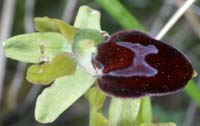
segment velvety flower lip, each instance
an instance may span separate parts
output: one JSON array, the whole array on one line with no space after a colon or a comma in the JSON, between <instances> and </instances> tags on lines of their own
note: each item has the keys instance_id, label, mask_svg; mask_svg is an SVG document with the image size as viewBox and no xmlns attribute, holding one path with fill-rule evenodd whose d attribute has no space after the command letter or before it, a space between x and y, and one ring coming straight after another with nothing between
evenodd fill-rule
<instances>
[{"instance_id":1,"label":"velvety flower lip","mask_svg":"<svg viewBox=\"0 0 200 126\"><path fill-rule=\"evenodd\" d=\"M154 46L153 45L143 46L137 43L135 44L128 42L118 42L117 45L130 49L135 55L135 57L131 60L133 60L131 65L123 69L120 69L112 71L108 73L110 75L122 77L126 77L139 76L151 77L157 74L157 70L149 65L145 60L145 57L150 54L157 54L158 52L157 48Z\"/></svg>"},{"instance_id":2,"label":"velvety flower lip","mask_svg":"<svg viewBox=\"0 0 200 126\"><path fill-rule=\"evenodd\" d=\"M192 77L193 73L193 69L191 64L189 60L180 52L176 49L160 41L156 40L145 34L139 31L131 30L129 31L121 31L114 34L108 39L103 43L98 46L97 50L97 54L92 60L94 67L102 70L102 76L98 78L97 83L100 89L109 94L119 97L129 97L133 98L147 95L151 95L151 96L167 94L174 92L184 87L187 83Z\"/></svg>"}]
</instances>

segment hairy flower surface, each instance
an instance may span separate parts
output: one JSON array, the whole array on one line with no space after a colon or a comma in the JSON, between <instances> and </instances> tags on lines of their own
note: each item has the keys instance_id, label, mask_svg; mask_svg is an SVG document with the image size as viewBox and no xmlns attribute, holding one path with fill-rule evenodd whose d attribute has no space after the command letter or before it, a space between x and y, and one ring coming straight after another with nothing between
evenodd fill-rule
<instances>
[{"instance_id":1,"label":"hairy flower surface","mask_svg":"<svg viewBox=\"0 0 200 126\"><path fill-rule=\"evenodd\" d=\"M154 39L143 33L138 31L131 30L129 31L124 31L118 32L112 35L109 39L105 40L102 44L98 45L97 51L97 55L91 60L96 70L102 70L102 75L98 78L97 83L100 89L104 91L109 94L120 97L139 97L147 95L158 95L167 94L178 90L184 87L187 83L192 77L193 73L193 69L191 64L189 60L180 52L176 49L160 41Z\"/></svg>"}]
</instances>

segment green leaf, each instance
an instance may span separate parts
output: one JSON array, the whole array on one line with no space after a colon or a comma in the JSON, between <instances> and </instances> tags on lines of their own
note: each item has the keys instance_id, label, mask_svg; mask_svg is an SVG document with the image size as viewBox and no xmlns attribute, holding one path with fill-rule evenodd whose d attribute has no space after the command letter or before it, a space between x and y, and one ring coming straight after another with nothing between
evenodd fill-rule
<instances>
[{"instance_id":1,"label":"green leaf","mask_svg":"<svg viewBox=\"0 0 200 126\"><path fill-rule=\"evenodd\" d=\"M35 27L36 31L43 32L60 32L59 26L57 24L54 20L47 17L38 17L34 18Z\"/></svg>"},{"instance_id":2,"label":"green leaf","mask_svg":"<svg viewBox=\"0 0 200 126\"><path fill-rule=\"evenodd\" d=\"M151 105L151 101L149 97L144 97L142 98L141 99L141 103L139 113L137 117L137 120L134 122L137 124L145 123L149 123L152 122L152 114Z\"/></svg>"},{"instance_id":3,"label":"green leaf","mask_svg":"<svg viewBox=\"0 0 200 126\"><path fill-rule=\"evenodd\" d=\"M72 51L74 52L75 56L76 57L79 64L80 65L88 72L92 75L95 75L96 73L95 69L94 68L92 62L91 64L91 60L93 53L97 53L96 52L97 45L103 42L103 37L101 33L97 30L91 29L81 29L81 30L77 32L74 38L74 40L72 46Z\"/></svg>"},{"instance_id":4,"label":"green leaf","mask_svg":"<svg viewBox=\"0 0 200 126\"><path fill-rule=\"evenodd\" d=\"M21 35L19 35L12 37L5 41L4 46L4 51L7 57L20 61L30 63L38 63L44 61L51 61L55 56L61 52L71 52L71 48L69 44L66 41L64 37L60 33L50 32L46 32L44 33L33 33Z\"/></svg>"},{"instance_id":5,"label":"green leaf","mask_svg":"<svg viewBox=\"0 0 200 126\"><path fill-rule=\"evenodd\" d=\"M149 123L141 124L138 126L176 126L176 124L174 123L170 122L168 123Z\"/></svg>"},{"instance_id":6,"label":"green leaf","mask_svg":"<svg viewBox=\"0 0 200 126\"><path fill-rule=\"evenodd\" d=\"M69 75L75 73L76 63L74 59L71 54L65 53L64 52L59 54L49 63L45 63L41 65L33 65L28 68L26 79L32 83L37 84L48 84L57 78L65 75Z\"/></svg>"},{"instance_id":7,"label":"green leaf","mask_svg":"<svg viewBox=\"0 0 200 126\"><path fill-rule=\"evenodd\" d=\"M74 75L61 77L57 79L56 80L49 88L45 88L42 93L38 96L36 103L35 114L36 120L42 123L48 123L52 122L63 112L70 106L87 91L94 82L96 79L93 77L87 74L79 67L78 66L76 72Z\"/></svg>"},{"instance_id":8,"label":"green leaf","mask_svg":"<svg viewBox=\"0 0 200 126\"><path fill-rule=\"evenodd\" d=\"M90 89L85 95L89 102L90 106L90 126L109 126L111 125L108 119L103 115L102 110L103 104L106 98L105 94L102 93L104 92L101 92L98 88L94 87Z\"/></svg>"},{"instance_id":9,"label":"green leaf","mask_svg":"<svg viewBox=\"0 0 200 126\"><path fill-rule=\"evenodd\" d=\"M109 111L109 120L111 121L112 125L117 126L134 126L136 120L140 109L141 99L128 99L114 98L114 96L111 100Z\"/></svg>"},{"instance_id":10,"label":"green leaf","mask_svg":"<svg viewBox=\"0 0 200 126\"><path fill-rule=\"evenodd\" d=\"M75 27L82 28L93 29L101 31L99 30L101 30L100 23L100 16L101 16L99 11L93 9L88 7L89 6L81 6L79 9L78 13L76 17L76 19L74 25Z\"/></svg>"},{"instance_id":11,"label":"green leaf","mask_svg":"<svg viewBox=\"0 0 200 126\"><path fill-rule=\"evenodd\" d=\"M65 37L68 43L69 42L71 43L73 39L74 36L79 29L72 26L68 24L61 20L48 18L49 17L39 17L35 18L35 26L37 31L44 32L58 32L62 33Z\"/></svg>"},{"instance_id":12,"label":"green leaf","mask_svg":"<svg viewBox=\"0 0 200 126\"><path fill-rule=\"evenodd\" d=\"M191 82L190 80L184 89L184 92L199 106L200 106L200 89L197 85L197 83L193 80L191 80Z\"/></svg>"},{"instance_id":13,"label":"green leaf","mask_svg":"<svg viewBox=\"0 0 200 126\"><path fill-rule=\"evenodd\" d=\"M96 0L98 4L108 12L114 19L120 23L120 25L126 29L131 29L135 28L133 29L143 30L145 29L137 20L123 5L118 1L120 0Z\"/></svg>"}]
</instances>

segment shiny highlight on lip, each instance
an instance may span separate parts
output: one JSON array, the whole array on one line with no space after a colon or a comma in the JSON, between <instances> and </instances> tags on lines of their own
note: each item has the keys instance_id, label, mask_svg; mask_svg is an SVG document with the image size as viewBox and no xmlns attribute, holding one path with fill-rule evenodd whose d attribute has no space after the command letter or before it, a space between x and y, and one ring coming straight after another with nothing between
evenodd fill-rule
<instances>
[{"instance_id":1,"label":"shiny highlight on lip","mask_svg":"<svg viewBox=\"0 0 200 126\"><path fill-rule=\"evenodd\" d=\"M127 42L118 42L117 45L124 47L131 50L135 55L135 57L134 57L131 65L126 68L125 68L121 70L116 70L109 72L109 75L122 77L126 77L139 76L151 77L157 74L157 70L149 65L145 60L145 57L150 54L157 54L158 52L157 48L153 45L144 46L137 43L135 44Z\"/></svg>"}]
</instances>

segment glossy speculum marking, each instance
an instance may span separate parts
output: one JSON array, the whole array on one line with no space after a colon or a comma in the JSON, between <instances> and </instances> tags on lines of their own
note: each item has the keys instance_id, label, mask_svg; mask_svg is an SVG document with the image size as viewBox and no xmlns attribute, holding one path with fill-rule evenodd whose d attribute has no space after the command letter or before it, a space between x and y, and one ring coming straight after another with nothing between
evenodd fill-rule
<instances>
[{"instance_id":1,"label":"glossy speculum marking","mask_svg":"<svg viewBox=\"0 0 200 126\"><path fill-rule=\"evenodd\" d=\"M117 76L121 77L125 77L140 76L151 77L157 74L157 70L149 65L145 60L145 57L150 54L157 54L158 52L157 48L153 45L144 46L139 44L138 43L134 44L127 42L118 42L117 45L124 47L133 51L134 55L135 55L133 59L132 64L126 68L125 68L121 70L116 70L109 72L109 75Z\"/></svg>"},{"instance_id":2,"label":"glossy speculum marking","mask_svg":"<svg viewBox=\"0 0 200 126\"><path fill-rule=\"evenodd\" d=\"M174 92L184 87L187 83L192 77L193 73L193 69L191 64L185 56L180 52L176 49L160 41L156 40L141 32L132 30L133 31L124 31L118 32L113 35L107 40L103 43L98 46L98 51L97 55L93 59L93 65L96 67L94 68L102 70L102 75L98 78L97 83L100 89L101 89L107 93L119 97L129 97L133 98L148 95L158 95L169 94L170 92Z\"/></svg>"}]
</instances>

